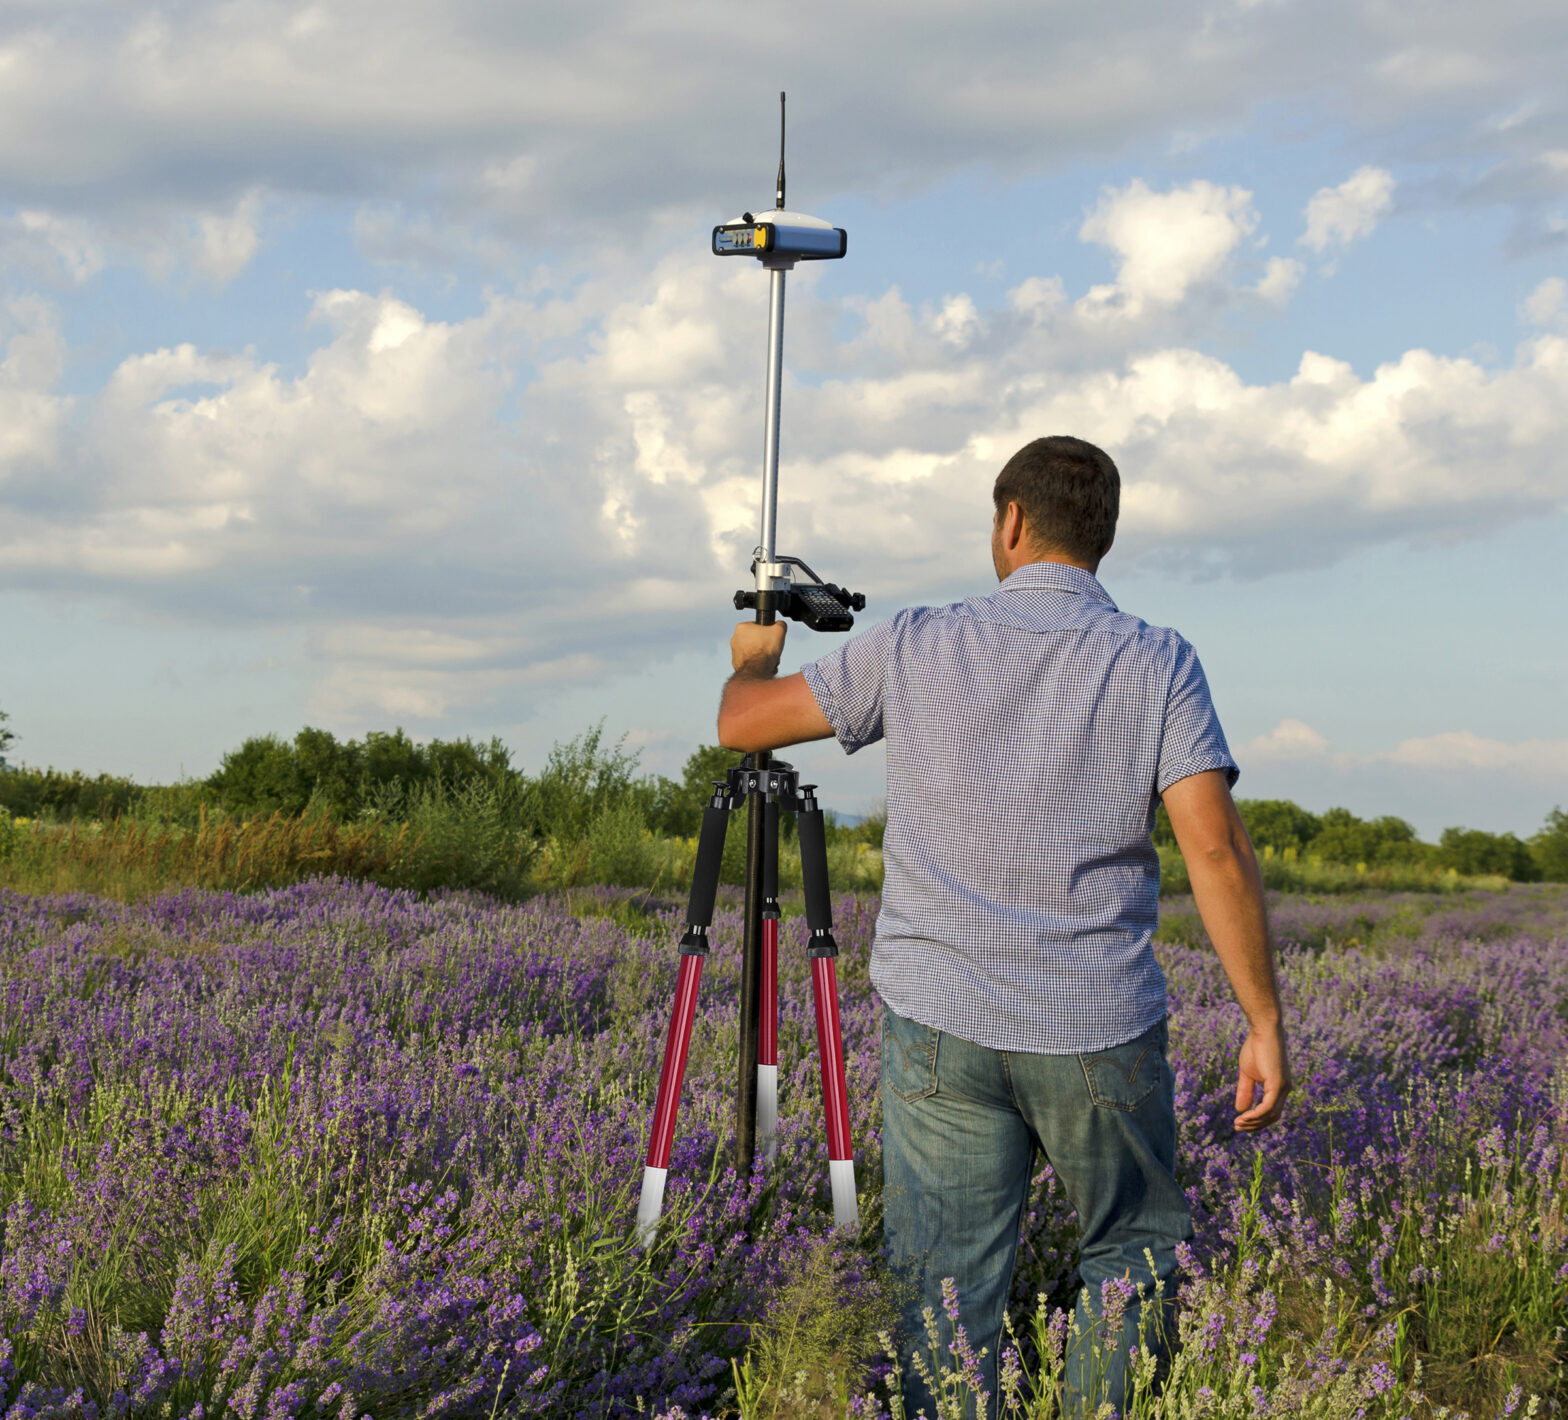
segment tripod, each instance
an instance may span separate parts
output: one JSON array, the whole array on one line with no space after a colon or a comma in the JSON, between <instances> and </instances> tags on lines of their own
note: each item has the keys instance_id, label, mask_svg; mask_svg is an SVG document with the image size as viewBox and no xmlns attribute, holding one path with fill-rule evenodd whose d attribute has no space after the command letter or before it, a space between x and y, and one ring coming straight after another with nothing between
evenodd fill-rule
<instances>
[{"instance_id":1,"label":"tripod","mask_svg":"<svg viewBox=\"0 0 1568 1420\"><path fill-rule=\"evenodd\" d=\"M759 766L756 761L767 756L748 756L716 789L704 812L685 928L680 944L680 967L644 1170L638 1214L639 1237L647 1246L660 1219L680 1095L690 1044L703 963L706 958L730 814L746 801L752 828L761 827L761 858L757 886L761 928L759 953L743 953L741 1070L754 1086L755 1119L764 1158L771 1162L776 1152L778 1039L778 859L781 810L796 812L806 912L833 1208L836 1226L859 1225L835 965L838 949L832 933L824 818L812 785L800 785L796 771L782 760ZM742 1169L739 1132L735 1164L742 1179L750 1174L751 1150ZM754 1071L747 1071L747 1035L755 1044ZM747 992L753 959L757 990Z\"/></svg>"},{"instance_id":2,"label":"tripod","mask_svg":"<svg viewBox=\"0 0 1568 1420\"><path fill-rule=\"evenodd\" d=\"M796 812L808 925L835 1223L853 1227L858 1219L837 995L823 816L810 785L801 786L793 768L763 752L750 755L720 783L704 812L673 1010L646 1159L638 1215L638 1233L645 1245L654 1234L662 1209L675 1123L730 814L745 801L748 815L734 1167L742 1181L750 1177L759 1131L765 1159L771 1162L776 1151L777 1071L778 836L780 811ZM799 559L775 552L785 279L797 261L841 259L847 250L847 233L815 217L785 211L783 103L781 92L781 143L774 209L762 218L749 213L713 229L712 250L718 256L754 256L770 274L770 289L761 536L752 565L756 590L735 593L736 609L754 609L758 624L771 625L781 614L821 631L848 631L866 598L824 581Z\"/></svg>"}]
</instances>

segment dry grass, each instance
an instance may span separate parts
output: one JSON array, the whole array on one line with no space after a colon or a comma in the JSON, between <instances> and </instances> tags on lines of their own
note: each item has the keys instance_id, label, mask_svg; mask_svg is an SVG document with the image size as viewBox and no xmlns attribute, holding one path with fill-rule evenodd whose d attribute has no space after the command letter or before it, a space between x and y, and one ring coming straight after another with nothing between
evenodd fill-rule
<instances>
[{"instance_id":1,"label":"dry grass","mask_svg":"<svg viewBox=\"0 0 1568 1420\"><path fill-rule=\"evenodd\" d=\"M342 825L325 818L302 818L275 814L265 819L209 821L204 813L196 829L118 819L105 824L33 825L12 834L9 853L0 862L0 885L31 893L85 891L130 901L175 886L247 890L283 885L318 875L338 875L399 885L421 850L421 837L404 825Z\"/></svg>"}]
</instances>

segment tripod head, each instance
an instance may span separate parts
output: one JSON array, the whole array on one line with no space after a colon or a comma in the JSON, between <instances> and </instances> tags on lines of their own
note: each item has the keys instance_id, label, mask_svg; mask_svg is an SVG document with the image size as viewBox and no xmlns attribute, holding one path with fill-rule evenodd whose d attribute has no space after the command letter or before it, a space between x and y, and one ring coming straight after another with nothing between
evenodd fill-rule
<instances>
[{"instance_id":1,"label":"tripod head","mask_svg":"<svg viewBox=\"0 0 1568 1420\"><path fill-rule=\"evenodd\" d=\"M785 210L785 94L780 92L780 155L774 209L761 217L745 211L739 219L712 228L712 252L718 256L753 256L770 272L770 327L761 536L751 568L757 581L754 592L738 591L733 602L738 610L755 609L759 623L770 624L779 614L821 631L848 631L853 625L852 611L864 609L865 597L824 581L799 558L778 555L775 546L785 276L799 260L838 260L847 252L847 232L821 219Z\"/></svg>"}]
</instances>

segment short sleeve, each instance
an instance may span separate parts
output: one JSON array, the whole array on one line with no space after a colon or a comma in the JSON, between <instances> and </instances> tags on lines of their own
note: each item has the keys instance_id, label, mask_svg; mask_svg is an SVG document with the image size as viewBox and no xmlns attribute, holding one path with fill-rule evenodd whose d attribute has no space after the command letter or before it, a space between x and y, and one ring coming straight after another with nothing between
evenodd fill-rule
<instances>
[{"instance_id":1,"label":"short sleeve","mask_svg":"<svg viewBox=\"0 0 1568 1420\"><path fill-rule=\"evenodd\" d=\"M1175 664L1166 704L1157 775L1157 792L1162 794L1172 783L1199 773L1220 768L1226 771L1228 784L1233 785L1240 776L1214 707L1204 672L1194 647L1178 637Z\"/></svg>"},{"instance_id":2,"label":"short sleeve","mask_svg":"<svg viewBox=\"0 0 1568 1420\"><path fill-rule=\"evenodd\" d=\"M886 674L894 638L894 621L887 621L847 641L839 649L802 667L802 672L816 702L833 729L847 755L884 737L883 715Z\"/></svg>"}]
</instances>

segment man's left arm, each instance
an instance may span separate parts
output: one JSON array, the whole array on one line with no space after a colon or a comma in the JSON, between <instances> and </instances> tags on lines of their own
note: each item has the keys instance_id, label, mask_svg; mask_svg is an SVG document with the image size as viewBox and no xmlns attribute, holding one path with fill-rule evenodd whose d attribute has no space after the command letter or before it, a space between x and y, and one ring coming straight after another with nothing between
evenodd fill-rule
<instances>
[{"instance_id":1,"label":"man's left arm","mask_svg":"<svg viewBox=\"0 0 1568 1420\"><path fill-rule=\"evenodd\" d=\"M832 737L835 731L821 709L801 672L779 680L777 672L787 629L783 622L766 625L748 622L739 624L730 642L733 672L724 689L718 716L719 743L726 748L751 753Z\"/></svg>"}]
</instances>

